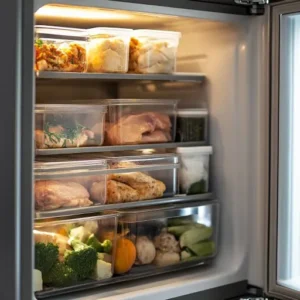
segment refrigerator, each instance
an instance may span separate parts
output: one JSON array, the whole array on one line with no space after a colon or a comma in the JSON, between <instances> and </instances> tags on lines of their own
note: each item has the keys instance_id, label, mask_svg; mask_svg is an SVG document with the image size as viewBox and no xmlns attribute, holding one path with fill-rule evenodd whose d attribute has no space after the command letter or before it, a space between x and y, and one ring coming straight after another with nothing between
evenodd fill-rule
<instances>
[{"instance_id":1,"label":"refrigerator","mask_svg":"<svg viewBox=\"0 0 300 300\"><path fill-rule=\"evenodd\" d=\"M2 233L0 272L1 278L1 299L22 300L40 298L34 291L34 239L33 230L37 220L34 201L35 161L41 152L36 151L34 141L35 119L35 104L46 105L76 104L79 100L87 105L96 104L90 99L161 99L179 99L179 109L204 108L208 110L208 140L204 143L192 143L185 146L213 146L210 162L209 194L181 198L150 203L147 213L131 205L135 218L164 216L164 210L173 209L183 216L188 207L190 215L195 209L203 222L206 217L216 226L217 253L210 262L188 268L168 269L156 274L143 273L127 280L96 285L56 294L46 294L46 299L74 299L78 300L115 299L246 299L250 297L273 299L300 299L300 220L297 182L300 170L297 160L300 140L297 131L300 89L298 83L300 76L300 3L296 1L216 0L199 1L195 0L163 1L133 0L129 1L89 0L29 0L23 1L13 0L2 4L0 23L5 43L1 48L3 73L1 83L2 107L0 120L4 136L1 159L1 182L0 221ZM35 24L76 28L111 27L176 31L182 33L177 54L176 72L171 74L144 74L41 72L37 75L34 69ZM185 144L139 145L110 150L133 150L175 148ZM83 157L89 153L78 150L65 153ZM46 154L59 162L56 151L47 150ZM112 216L119 213L118 209L113 209ZM77 221L84 216L74 214ZM104 208L100 213L108 213Z\"/></svg>"}]
</instances>

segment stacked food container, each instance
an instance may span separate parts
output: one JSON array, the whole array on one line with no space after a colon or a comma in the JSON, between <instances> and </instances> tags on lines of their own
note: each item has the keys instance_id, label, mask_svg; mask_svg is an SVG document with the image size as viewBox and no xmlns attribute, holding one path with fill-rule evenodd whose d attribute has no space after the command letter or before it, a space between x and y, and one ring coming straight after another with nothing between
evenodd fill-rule
<instances>
[{"instance_id":1,"label":"stacked food container","mask_svg":"<svg viewBox=\"0 0 300 300\"><path fill-rule=\"evenodd\" d=\"M166 99L93 99L82 104L37 104L35 110L35 139L36 151L34 196L36 215L34 232L35 246L35 288L37 299L64 293L127 280L209 263L217 253L218 239L219 203L212 198L210 187L209 164L212 148L208 144L208 111L201 109L179 109L181 101ZM176 68L176 54L181 34L174 32L109 28L94 28L85 30L37 26L35 47L36 51L35 69L38 77L43 72L121 73L168 74L174 73Z\"/></svg>"}]
</instances>

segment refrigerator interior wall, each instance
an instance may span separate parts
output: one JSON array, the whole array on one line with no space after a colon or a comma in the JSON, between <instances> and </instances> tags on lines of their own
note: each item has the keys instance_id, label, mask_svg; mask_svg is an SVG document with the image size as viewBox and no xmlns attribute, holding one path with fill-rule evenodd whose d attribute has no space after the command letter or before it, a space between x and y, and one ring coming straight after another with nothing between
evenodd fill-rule
<instances>
[{"instance_id":1,"label":"refrigerator interior wall","mask_svg":"<svg viewBox=\"0 0 300 300\"><path fill-rule=\"evenodd\" d=\"M142 26L138 22L133 26L132 21L122 21L123 27L139 27L181 31L183 37L180 43L178 56L177 71L206 73L207 78L202 85L196 84L169 82L152 83L126 82L101 83L97 81L73 81L62 82L50 81L37 81L37 102L57 102L68 99L70 103L75 100L81 99L130 98L181 98L180 108L209 107L209 131L210 143L215 149L212 159L212 189L221 203L220 251L212 267L192 270L188 274L180 273L173 279L171 274L140 285L133 283L116 291L114 286L84 294L83 299L97 299L102 291L118 300L125 295L130 299L139 299L139 290L143 289L143 297L157 295L159 299L191 293L247 279L253 284L263 287L263 262L264 203L267 184L264 176L268 166L265 154L267 150L267 128L268 120L267 109L266 58L268 51L266 44L268 40L265 16L259 17L240 17L221 14L171 9L169 13L194 17L194 19L179 17L173 17L167 20L157 18L151 27L151 22ZM158 11L158 7L136 6L137 9ZM80 22L73 19L69 22L67 26L80 26ZM53 18L50 25L63 25L61 20ZM37 22L41 23L44 19L39 17ZM116 21L116 27L121 23ZM109 26L113 25L110 19ZM90 298L84 298L89 294Z\"/></svg>"}]
</instances>

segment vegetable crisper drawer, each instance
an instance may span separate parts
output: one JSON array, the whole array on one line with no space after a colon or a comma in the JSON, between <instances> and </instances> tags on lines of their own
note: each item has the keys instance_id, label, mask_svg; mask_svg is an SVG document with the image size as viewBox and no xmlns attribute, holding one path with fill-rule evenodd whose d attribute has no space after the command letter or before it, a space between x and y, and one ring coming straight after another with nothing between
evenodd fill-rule
<instances>
[{"instance_id":1,"label":"vegetable crisper drawer","mask_svg":"<svg viewBox=\"0 0 300 300\"><path fill-rule=\"evenodd\" d=\"M101 146L104 140L104 119L107 108L105 105L80 105L46 104L44 105L36 105L35 110L35 140L36 148L40 149L55 148L83 147L92 146Z\"/></svg>"},{"instance_id":2,"label":"vegetable crisper drawer","mask_svg":"<svg viewBox=\"0 0 300 300\"><path fill-rule=\"evenodd\" d=\"M85 155L85 158L89 160L97 159L101 158L106 160L109 168L107 176L107 193L106 204L114 204L147 200L165 197L171 197L178 193L178 177L179 159L176 154L142 155L134 151L129 151L127 152L121 152L101 154L96 154L96 153ZM82 156L79 155L74 155L71 157L78 159ZM91 195L97 198L97 195L93 195L93 191L89 191ZM95 183L94 188L96 189L97 183Z\"/></svg>"},{"instance_id":3,"label":"vegetable crisper drawer","mask_svg":"<svg viewBox=\"0 0 300 300\"><path fill-rule=\"evenodd\" d=\"M34 190L35 204L36 211L55 211L59 209L77 209L81 207L87 207L106 203L106 176L105 171L107 168L106 160L95 160L93 161L71 161L49 162L36 162L34 170L35 180ZM95 190L94 185L97 184L97 189L92 194L91 191Z\"/></svg>"},{"instance_id":4,"label":"vegetable crisper drawer","mask_svg":"<svg viewBox=\"0 0 300 300\"><path fill-rule=\"evenodd\" d=\"M35 255L34 288L37 298L41 298L57 294L65 293L76 290L89 288L97 285L99 282L112 277L114 272L114 257L117 233L117 215L99 215L97 216L88 217L77 219L70 219L48 222L36 223L34 227Z\"/></svg>"},{"instance_id":5,"label":"vegetable crisper drawer","mask_svg":"<svg viewBox=\"0 0 300 300\"><path fill-rule=\"evenodd\" d=\"M35 26L35 71L51 71L74 72L85 72L87 67L86 54L86 31L80 29L49 26Z\"/></svg>"},{"instance_id":6,"label":"vegetable crisper drawer","mask_svg":"<svg viewBox=\"0 0 300 300\"><path fill-rule=\"evenodd\" d=\"M118 227L122 234L123 238L118 240L116 249L115 266L115 274L123 274L129 272L128 274L159 272L163 268L169 267L169 270L186 266L188 262L196 265L201 264L215 256L217 251L218 224L219 212L219 206L217 202L212 202L208 204L189 206L185 205L152 209L141 209L125 211L118 211L119 216L119 223ZM124 247L123 243L129 243L131 247Z\"/></svg>"},{"instance_id":7,"label":"vegetable crisper drawer","mask_svg":"<svg viewBox=\"0 0 300 300\"><path fill-rule=\"evenodd\" d=\"M106 137L105 144L110 145L142 144L175 142L176 126L176 116L178 100L125 99L114 99L112 100L106 100L105 102L108 106L106 130Z\"/></svg>"}]
</instances>

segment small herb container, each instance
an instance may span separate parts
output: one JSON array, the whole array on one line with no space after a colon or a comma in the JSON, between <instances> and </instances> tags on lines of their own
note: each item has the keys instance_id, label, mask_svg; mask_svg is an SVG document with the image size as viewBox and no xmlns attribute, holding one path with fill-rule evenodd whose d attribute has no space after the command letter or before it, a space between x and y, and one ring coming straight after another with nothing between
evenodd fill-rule
<instances>
[{"instance_id":1,"label":"small herb container","mask_svg":"<svg viewBox=\"0 0 300 300\"><path fill-rule=\"evenodd\" d=\"M177 127L176 142L195 142L199 141L204 142L208 142L208 111L205 109L180 109L177 113Z\"/></svg>"},{"instance_id":2,"label":"small herb container","mask_svg":"<svg viewBox=\"0 0 300 300\"><path fill-rule=\"evenodd\" d=\"M107 108L105 105L66 105L46 104L44 105L36 105L35 110L35 143L37 149L58 148L82 147L93 146L99 146L103 144L104 138L104 118Z\"/></svg>"},{"instance_id":3,"label":"small herb container","mask_svg":"<svg viewBox=\"0 0 300 300\"><path fill-rule=\"evenodd\" d=\"M176 151L178 155L179 153L181 166L179 172L179 183L180 193L185 194L198 194L207 193L209 190L209 164L210 156L212 153L212 146L206 146L204 147L177 147Z\"/></svg>"}]
</instances>

